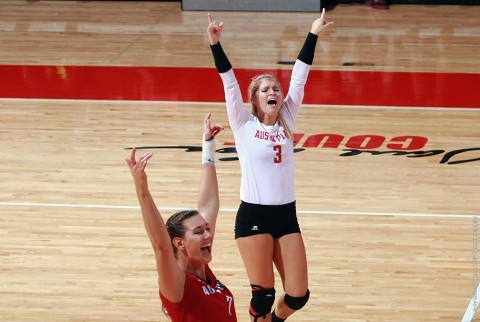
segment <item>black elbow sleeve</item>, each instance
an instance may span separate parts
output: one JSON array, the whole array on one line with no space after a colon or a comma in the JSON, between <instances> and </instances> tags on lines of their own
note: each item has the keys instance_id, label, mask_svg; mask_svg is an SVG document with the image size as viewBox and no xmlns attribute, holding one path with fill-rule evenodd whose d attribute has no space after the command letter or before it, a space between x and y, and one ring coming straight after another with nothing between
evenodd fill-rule
<instances>
[{"instance_id":1,"label":"black elbow sleeve","mask_svg":"<svg viewBox=\"0 0 480 322\"><path fill-rule=\"evenodd\" d=\"M305 63L309 65L312 65L318 36L310 32L309 32L302 48L298 56L298 59Z\"/></svg>"},{"instance_id":2,"label":"black elbow sleeve","mask_svg":"<svg viewBox=\"0 0 480 322\"><path fill-rule=\"evenodd\" d=\"M215 65L219 73L223 73L226 72L232 68L232 66L219 42L218 43L214 45L210 45L211 50L214 58Z\"/></svg>"}]
</instances>

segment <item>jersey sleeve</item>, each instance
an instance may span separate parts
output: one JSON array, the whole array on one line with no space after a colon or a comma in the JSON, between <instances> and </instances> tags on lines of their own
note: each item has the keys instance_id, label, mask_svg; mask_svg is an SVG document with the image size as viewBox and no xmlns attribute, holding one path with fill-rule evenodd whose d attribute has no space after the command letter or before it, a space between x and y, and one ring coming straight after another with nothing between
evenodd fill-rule
<instances>
[{"instance_id":1,"label":"jersey sleeve","mask_svg":"<svg viewBox=\"0 0 480 322\"><path fill-rule=\"evenodd\" d=\"M240 88L231 64L226 55L219 41L216 45L210 45L216 68L219 73L223 83L228 117L230 126L234 132L238 131L249 119L251 115L245 107Z\"/></svg>"},{"instance_id":2,"label":"jersey sleeve","mask_svg":"<svg viewBox=\"0 0 480 322\"><path fill-rule=\"evenodd\" d=\"M220 74L223 83L224 89L227 112L228 117L229 121L231 127L234 132L238 131L249 119L251 114L249 113L244 104L240 88L237 80L234 73L233 68L228 71Z\"/></svg>"},{"instance_id":3,"label":"jersey sleeve","mask_svg":"<svg viewBox=\"0 0 480 322\"><path fill-rule=\"evenodd\" d=\"M304 97L304 89L311 66L313 62L316 44L318 36L312 33L308 33L302 48L301 48L293 69L288 92L283 105L281 112L284 117L292 128Z\"/></svg>"},{"instance_id":4,"label":"jersey sleeve","mask_svg":"<svg viewBox=\"0 0 480 322\"><path fill-rule=\"evenodd\" d=\"M293 126L293 124L297 116L304 97L304 89L307 79L310 68L310 65L306 64L300 60L297 59L294 66L287 95L284 101L281 112L285 119L290 123L289 126Z\"/></svg>"}]
</instances>

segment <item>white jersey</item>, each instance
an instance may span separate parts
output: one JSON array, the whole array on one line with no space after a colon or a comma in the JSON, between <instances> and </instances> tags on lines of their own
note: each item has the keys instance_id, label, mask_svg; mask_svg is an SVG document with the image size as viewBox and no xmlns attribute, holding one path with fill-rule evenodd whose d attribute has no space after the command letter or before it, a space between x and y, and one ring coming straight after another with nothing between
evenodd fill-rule
<instances>
[{"instance_id":1,"label":"white jersey","mask_svg":"<svg viewBox=\"0 0 480 322\"><path fill-rule=\"evenodd\" d=\"M278 122L272 126L263 125L255 116L251 114L244 104L239 86L232 68L228 71L220 74L224 87L228 118L234 135L236 148L241 168L241 174L240 199L245 202L264 205L280 205L295 202L294 177L294 159L293 142L286 137L284 129ZM294 123L304 96L304 87L311 66L297 59L293 69L288 92L282 105L280 112L293 134Z\"/></svg>"}]
</instances>

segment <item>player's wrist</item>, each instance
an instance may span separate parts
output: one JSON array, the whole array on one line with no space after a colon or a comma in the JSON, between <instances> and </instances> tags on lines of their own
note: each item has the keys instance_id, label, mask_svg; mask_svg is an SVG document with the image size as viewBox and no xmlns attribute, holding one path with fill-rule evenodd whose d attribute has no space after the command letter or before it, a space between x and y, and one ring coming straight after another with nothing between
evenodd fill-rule
<instances>
[{"instance_id":1,"label":"player's wrist","mask_svg":"<svg viewBox=\"0 0 480 322\"><path fill-rule=\"evenodd\" d=\"M213 137L214 136L206 137L205 133L204 132L203 136L202 145L202 164L214 164L215 162L215 148L216 150L215 141Z\"/></svg>"}]
</instances>

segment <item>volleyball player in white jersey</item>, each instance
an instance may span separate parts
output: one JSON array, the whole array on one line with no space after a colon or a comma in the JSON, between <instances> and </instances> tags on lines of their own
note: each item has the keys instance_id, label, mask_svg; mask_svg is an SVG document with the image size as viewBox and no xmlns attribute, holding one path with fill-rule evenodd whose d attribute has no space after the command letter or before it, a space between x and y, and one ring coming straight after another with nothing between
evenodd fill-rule
<instances>
[{"instance_id":1,"label":"volleyball player in white jersey","mask_svg":"<svg viewBox=\"0 0 480 322\"><path fill-rule=\"evenodd\" d=\"M241 203L237 214L235 226L235 238L245 266L252 289L252 295L249 311L252 321L283 321L306 304L309 297L306 253L296 213L294 185L293 126L304 95L304 87L313 59L318 35L333 24L325 21L325 10L314 22L294 65L287 96L283 94L279 81L271 75L260 75L254 78L249 87L249 97L252 108L250 112L244 105L240 89L231 65L219 42L224 25L222 21L218 25L208 13L209 24L207 30L215 65L223 82L229 122L233 132L242 174L240 192ZM275 299L275 291L273 265L274 263L282 279L284 293L279 298L273 313L272 309Z\"/></svg>"}]
</instances>

